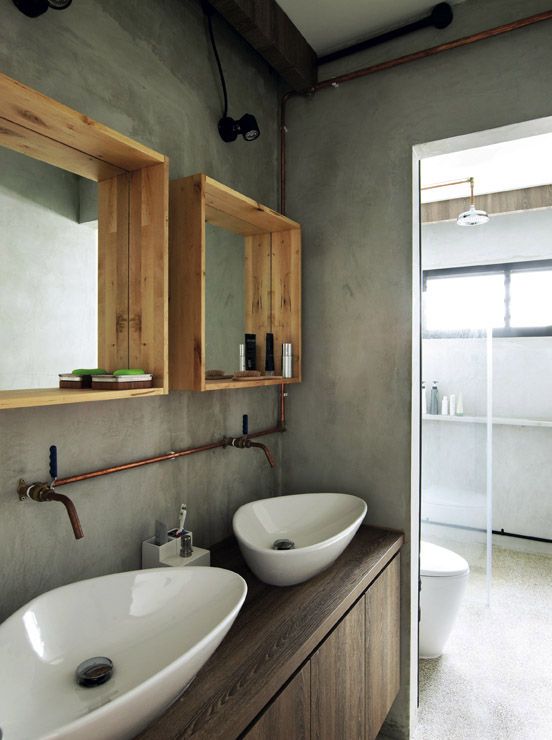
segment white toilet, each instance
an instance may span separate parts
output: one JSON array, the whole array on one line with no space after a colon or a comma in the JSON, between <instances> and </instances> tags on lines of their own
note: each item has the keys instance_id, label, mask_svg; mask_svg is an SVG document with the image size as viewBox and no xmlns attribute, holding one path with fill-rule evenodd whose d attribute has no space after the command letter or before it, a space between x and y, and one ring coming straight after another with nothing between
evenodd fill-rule
<instances>
[{"instance_id":1,"label":"white toilet","mask_svg":"<svg viewBox=\"0 0 552 740\"><path fill-rule=\"evenodd\" d=\"M422 541L420 557L421 592L420 596L421 618L419 628L419 658L436 658L441 655L454 625L465 590L470 572L468 562L459 555L448 549Z\"/></svg>"}]
</instances>

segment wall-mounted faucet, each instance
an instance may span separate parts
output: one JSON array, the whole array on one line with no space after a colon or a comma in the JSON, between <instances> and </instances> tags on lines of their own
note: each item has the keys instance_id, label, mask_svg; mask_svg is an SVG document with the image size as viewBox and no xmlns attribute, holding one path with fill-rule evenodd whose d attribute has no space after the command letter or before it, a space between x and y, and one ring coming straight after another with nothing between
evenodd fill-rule
<instances>
[{"instance_id":1,"label":"wall-mounted faucet","mask_svg":"<svg viewBox=\"0 0 552 740\"><path fill-rule=\"evenodd\" d=\"M225 437L223 441L224 443L224 447L231 446L240 449L245 449L253 447L259 448L263 450L267 459L267 460L271 467L275 467L275 461L269 448L265 445L261 443L252 441L246 433L240 437L229 438Z\"/></svg>"},{"instance_id":2,"label":"wall-mounted faucet","mask_svg":"<svg viewBox=\"0 0 552 740\"><path fill-rule=\"evenodd\" d=\"M30 484L20 478L17 489L20 501L24 501L28 498L38 502L57 501L64 505L68 514L75 538L80 539L84 536L78 515L75 507L72 501L67 496L57 493L54 488L52 483L45 483L37 482Z\"/></svg>"}]
</instances>

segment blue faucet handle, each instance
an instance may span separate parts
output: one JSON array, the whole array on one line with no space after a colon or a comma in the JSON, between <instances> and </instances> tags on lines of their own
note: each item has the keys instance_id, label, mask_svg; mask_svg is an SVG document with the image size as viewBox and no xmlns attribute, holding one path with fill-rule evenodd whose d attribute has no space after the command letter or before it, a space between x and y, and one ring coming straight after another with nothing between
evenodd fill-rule
<instances>
[{"instance_id":1,"label":"blue faucet handle","mask_svg":"<svg viewBox=\"0 0 552 740\"><path fill-rule=\"evenodd\" d=\"M49 447L49 467L50 477L53 479L57 478L58 473L57 452L57 446L53 445Z\"/></svg>"}]
</instances>

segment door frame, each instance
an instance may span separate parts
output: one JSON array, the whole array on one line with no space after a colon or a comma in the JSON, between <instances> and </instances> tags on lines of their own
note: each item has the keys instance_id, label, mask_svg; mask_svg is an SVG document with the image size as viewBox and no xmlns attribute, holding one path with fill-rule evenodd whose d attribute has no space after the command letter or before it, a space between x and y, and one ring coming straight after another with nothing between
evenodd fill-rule
<instances>
[{"instance_id":1,"label":"door frame","mask_svg":"<svg viewBox=\"0 0 552 740\"><path fill-rule=\"evenodd\" d=\"M418 645L420 597L419 593L420 571L421 489L421 370L422 354L421 331L421 298L422 292L421 257L420 172L422 160L434 156L476 148L552 132L552 115L541 118L507 125L495 128L415 145L412 149L412 350L411 437L411 491L410 536L411 553L410 564L410 601L411 605L410 624L410 731L412 736L416 728L419 692L419 664Z\"/></svg>"}]
</instances>

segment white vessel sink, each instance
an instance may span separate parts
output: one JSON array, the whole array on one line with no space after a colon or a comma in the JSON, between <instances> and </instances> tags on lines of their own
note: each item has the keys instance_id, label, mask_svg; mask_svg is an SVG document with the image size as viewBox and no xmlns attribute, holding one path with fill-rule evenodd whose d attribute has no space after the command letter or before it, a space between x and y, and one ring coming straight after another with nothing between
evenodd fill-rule
<instances>
[{"instance_id":1,"label":"white vessel sink","mask_svg":"<svg viewBox=\"0 0 552 740\"><path fill-rule=\"evenodd\" d=\"M29 602L0 626L0 663L2 667L0 695L0 727L2 740L59 740L67 738L82 740L117 740L133 737L159 715L179 696L224 638L243 604L247 590L245 581L233 572L217 568L189 566L185 568L159 568L121 573L79 582L50 591ZM77 683L75 672L80 663L95 656L105 656L113 661L113 674L105 684L86 688Z\"/></svg>"},{"instance_id":2,"label":"white vessel sink","mask_svg":"<svg viewBox=\"0 0 552 740\"><path fill-rule=\"evenodd\" d=\"M233 528L243 555L249 567L259 579L269 584L280 586L294 585L313 577L333 563L348 545L357 531L366 513L367 507L365 502L356 496L338 493L307 493L259 500L240 507L233 517ZM294 543L294 548L285 550L274 549L274 543L279 540L286 540Z\"/></svg>"}]
</instances>

